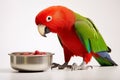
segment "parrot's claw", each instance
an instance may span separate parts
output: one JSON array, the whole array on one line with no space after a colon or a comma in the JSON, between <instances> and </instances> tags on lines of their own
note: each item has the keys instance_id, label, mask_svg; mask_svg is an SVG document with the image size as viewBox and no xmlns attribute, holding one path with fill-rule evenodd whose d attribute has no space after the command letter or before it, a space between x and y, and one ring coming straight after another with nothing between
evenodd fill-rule
<instances>
[{"instance_id":1,"label":"parrot's claw","mask_svg":"<svg viewBox=\"0 0 120 80\"><path fill-rule=\"evenodd\" d=\"M89 65L87 66L80 66L79 65L78 70L86 70L90 68L92 69L94 67Z\"/></svg>"},{"instance_id":2,"label":"parrot's claw","mask_svg":"<svg viewBox=\"0 0 120 80\"><path fill-rule=\"evenodd\" d=\"M80 65L79 66L75 63L73 63L71 70L86 70L90 68L91 68L92 70L93 66L87 65L83 63Z\"/></svg>"},{"instance_id":3,"label":"parrot's claw","mask_svg":"<svg viewBox=\"0 0 120 80\"><path fill-rule=\"evenodd\" d=\"M74 64L73 62L71 70L77 70L78 66L75 62Z\"/></svg>"},{"instance_id":4,"label":"parrot's claw","mask_svg":"<svg viewBox=\"0 0 120 80\"><path fill-rule=\"evenodd\" d=\"M51 69L58 67L60 64L56 63L52 63Z\"/></svg>"},{"instance_id":5,"label":"parrot's claw","mask_svg":"<svg viewBox=\"0 0 120 80\"><path fill-rule=\"evenodd\" d=\"M63 65L59 65L58 68L59 69L71 68L73 66L69 65L67 65L69 64L65 62Z\"/></svg>"},{"instance_id":6,"label":"parrot's claw","mask_svg":"<svg viewBox=\"0 0 120 80\"><path fill-rule=\"evenodd\" d=\"M69 66L67 62L66 62L62 65L56 63L52 63L51 69L59 67L57 68L59 69L63 69L68 68L72 68L72 66L70 64Z\"/></svg>"}]
</instances>

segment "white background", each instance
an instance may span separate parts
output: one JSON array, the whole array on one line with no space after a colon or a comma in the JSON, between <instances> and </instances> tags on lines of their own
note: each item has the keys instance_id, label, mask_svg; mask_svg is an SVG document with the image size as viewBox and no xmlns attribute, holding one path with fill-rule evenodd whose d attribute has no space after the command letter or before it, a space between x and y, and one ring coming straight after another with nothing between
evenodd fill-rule
<instances>
[{"instance_id":1,"label":"white background","mask_svg":"<svg viewBox=\"0 0 120 80\"><path fill-rule=\"evenodd\" d=\"M101 33L105 40L107 44L111 47L112 51L112 53L110 54L114 61L119 64L120 62L120 51L119 53L120 47L119 48L120 42L120 17L120 1L118 0L0 0L0 69L5 68L6 68L10 69L9 58L8 54L12 52L19 51L36 51L34 50L46 51L55 53L53 61L62 64L64 61L63 52L61 47L59 43L56 35L51 33L47 35L47 38L40 36L37 30L37 26L35 24L35 17L39 11L52 5L62 5L67 7L79 13L84 16L91 18ZM71 59L70 63L76 62L79 64L81 63L81 59L83 59L78 57L76 59L75 57ZM94 59L92 59L90 63L90 64L94 65L98 65Z\"/></svg>"}]
</instances>

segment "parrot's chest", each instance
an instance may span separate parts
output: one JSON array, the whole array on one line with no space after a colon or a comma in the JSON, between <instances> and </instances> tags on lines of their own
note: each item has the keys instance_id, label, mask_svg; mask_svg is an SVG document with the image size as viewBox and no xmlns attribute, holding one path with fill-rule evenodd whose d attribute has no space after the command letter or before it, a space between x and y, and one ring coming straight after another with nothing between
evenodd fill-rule
<instances>
[{"instance_id":1,"label":"parrot's chest","mask_svg":"<svg viewBox=\"0 0 120 80\"><path fill-rule=\"evenodd\" d=\"M59 37L62 44L66 47L76 55L80 54L81 53L86 53L86 50L84 46L80 40L79 38L74 31L69 31L71 32L65 32L62 34L58 34Z\"/></svg>"}]
</instances>

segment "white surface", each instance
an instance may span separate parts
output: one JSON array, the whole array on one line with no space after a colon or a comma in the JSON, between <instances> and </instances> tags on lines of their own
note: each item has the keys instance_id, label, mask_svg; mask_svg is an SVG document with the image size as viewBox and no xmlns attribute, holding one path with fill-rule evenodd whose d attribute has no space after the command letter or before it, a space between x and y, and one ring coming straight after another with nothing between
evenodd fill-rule
<instances>
[{"instance_id":1,"label":"white surface","mask_svg":"<svg viewBox=\"0 0 120 80\"><path fill-rule=\"evenodd\" d=\"M120 51L119 53L120 47L120 35L119 37L120 31L120 0L0 0L0 80L3 76L4 79L16 80L19 76L19 80L27 79L31 79L30 77L41 80L40 79L40 78L45 79L54 79L58 80L57 76L58 77L62 80L63 79L75 78L85 79L94 78L98 78L100 74L101 78L113 79L114 76L117 77L120 77L116 75L120 74L120 72L115 68L107 68L109 69L103 68L99 68L95 70L83 71L78 71L80 72L74 71L75 72L57 71L51 71L43 73L32 73L28 74L24 73L15 73L11 71L9 71L10 64L9 63L9 58L8 53L10 53L16 51L33 51L38 50L51 52L55 53L53 61L57 62L62 64L64 61L63 52L59 42L55 34L48 34L46 38L41 37L38 32L37 27L34 20L38 12L47 7L53 5L62 5L67 7L87 17L91 18L103 36L107 44L111 47L112 51L111 56L114 61L120 65ZM79 64L81 63L82 58L76 57L78 58L73 58L69 61L71 65L74 61L75 62ZM93 58L89 64L94 65L98 65L94 59ZM85 77L86 74L89 77ZM48 77L45 75L46 73ZM23 77L20 76L25 76Z\"/></svg>"},{"instance_id":2,"label":"white surface","mask_svg":"<svg viewBox=\"0 0 120 80\"><path fill-rule=\"evenodd\" d=\"M26 73L19 73L16 71L8 69L2 69L0 72L0 80L120 80L120 67L94 67L93 69L85 70L72 71L68 70L57 70L57 69L45 71L46 72L42 72Z\"/></svg>"}]
</instances>

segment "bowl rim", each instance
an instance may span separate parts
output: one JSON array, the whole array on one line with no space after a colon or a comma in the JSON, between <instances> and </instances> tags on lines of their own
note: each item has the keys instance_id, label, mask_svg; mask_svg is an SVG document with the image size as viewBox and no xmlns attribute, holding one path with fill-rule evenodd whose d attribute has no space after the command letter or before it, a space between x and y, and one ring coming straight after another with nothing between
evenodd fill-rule
<instances>
[{"instance_id":1,"label":"bowl rim","mask_svg":"<svg viewBox=\"0 0 120 80\"><path fill-rule=\"evenodd\" d=\"M41 56L50 56L54 55L54 53L48 52L44 52L47 54L43 55L15 55L17 54L24 53L28 51L23 51L25 52L13 52L7 55L14 56L21 56L28 57ZM30 53L34 53L32 52L27 52Z\"/></svg>"}]
</instances>

